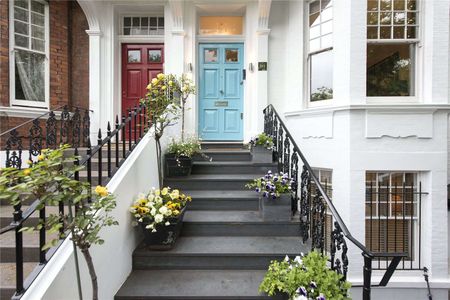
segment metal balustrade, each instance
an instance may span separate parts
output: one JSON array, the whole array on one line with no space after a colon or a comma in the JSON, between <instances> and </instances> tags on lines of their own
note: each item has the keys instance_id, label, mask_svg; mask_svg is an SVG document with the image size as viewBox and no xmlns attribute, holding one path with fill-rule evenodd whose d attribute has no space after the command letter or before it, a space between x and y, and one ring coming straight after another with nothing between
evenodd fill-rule
<instances>
[{"instance_id":1,"label":"metal balustrade","mask_svg":"<svg viewBox=\"0 0 450 300\"><path fill-rule=\"evenodd\" d=\"M108 121L106 137L102 137L101 129L99 129L96 147L91 145L89 134L90 121L89 111L85 111L82 117L81 109L76 108L72 111L65 105L58 117L56 111L51 111L37 118L24 123L1 134L1 138L6 139L5 146L1 150L6 152L6 158L2 165L22 169L22 157L24 149L29 151L29 160L35 163L43 148L55 148L60 144L69 144L73 148L73 152L78 158L73 163L86 166L85 178L81 178L80 173L76 172L73 177L78 180L86 180L92 186L105 184L105 180L112 178L117 171L138 144L149 127L150 123L145 106L140 105L128 110L127 116L122 116L121 123L117 115L115 119L114 131ZM25 223L35 212L40 203L40 199L35 199L26 210L22 212L22 204L14 205L13 220L9 225L0 229L0 235L11 231L15 231L15 260L16 282L15 293L12 299L20 299L51 258L63 241L60 234L60 240L57 246L47 250L41 250L46 242L46 231L43 227L39 232L39 261L34 269L26 279L24 279L24 249L22 229ZM45 222L46 216L46 206L39 210L39 221ZM67 214L63 202L58 205L58 213L62 215ZM103 171L103 162L106 163L106 177ZM29 132L28 136L22 135L18 132ZM25 140L29 141L28 147L24 148ZM62 234L66 231L62 227L60 233ZM97 160L94 167L93 162ZM106 155L105 161L103 155Z\"/></svg>"},{"instance_id":2,"label":"metal balustrade","mask_svg":"<svg viewBox=\"0 0 450 300\"><path fill-rule=\"evenodd\" d=\"M363 300L370 300L371 286L386 286L401 260L408 256L403 251L387 252L375 252L370 250L362 243L353 236L342 219L327 193L326 189L319 180L282 120L273 106L269 105L264 110L264 132L274 139L274 159L277 163L279 171L287 174L293 179L292 200L292 214L298 213L300 221L300 232L303 243L311 239L311 250L315 250L328 255L330 260L330 267L339 274L343 274L343 279L347 278L348 267L349 263L347 242L351 243L362 251L362 255L364 259L363 276ZM373 260L384 260L389 262L384 275L379 284L371 285L372 264Z\"/></svg>"}]
</instances>

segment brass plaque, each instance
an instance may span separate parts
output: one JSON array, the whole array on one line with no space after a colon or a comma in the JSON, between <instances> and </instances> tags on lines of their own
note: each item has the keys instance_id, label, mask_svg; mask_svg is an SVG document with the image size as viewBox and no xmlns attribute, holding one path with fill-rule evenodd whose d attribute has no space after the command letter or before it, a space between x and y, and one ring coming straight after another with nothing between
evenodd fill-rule
<instances>
[{"instance_id":1,"label":"brass plaque","mask_svg":"<svg viewBox=\"0 0 450 300\"><path fill-rule=\"evenodd\" d=\"M215 107L228 107L228 101L215 101Z\"/></svg>"}]
</instances>

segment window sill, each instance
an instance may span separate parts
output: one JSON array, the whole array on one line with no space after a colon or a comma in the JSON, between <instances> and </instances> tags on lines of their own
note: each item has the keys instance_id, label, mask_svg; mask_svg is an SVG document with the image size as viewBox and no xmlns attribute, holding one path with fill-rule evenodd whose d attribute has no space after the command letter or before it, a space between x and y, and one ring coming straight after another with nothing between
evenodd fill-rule
<instances>
[{"instance_id":1,"label":"window sill","mask_svg":"<svg viewBox=\"0 0 450 300\"><path fill-rule=\"evenodd\" d=\"M390 105L403 104L420 104L420 103L419 99L415 96L378 96L376 97L366 97L366 103L369 104L386 104Z\"/></svg>"},{"instance_id":2,"label":"window sill","mask_svg":"<svg viewBox=\"0 0 450 300\"><path fill-rule=\"evenodd\" d=\"M324 107L328 107L332 105L333 101L333 99L328 99L326 100L308 101L307 106L309 108Z\"/></svg>"},{"instance_id":3,"label":"window sill","mask_svg":"<svg viewBox=\"0 0 450 300\"><path fill-rule=\"evenodd\" d=\"M0 106L0 116L16 117L29 118L35 118L40 116L50 111L48 108L36 108L22 107L12 106L10 107Z\"/></svg>"}]
</instances>

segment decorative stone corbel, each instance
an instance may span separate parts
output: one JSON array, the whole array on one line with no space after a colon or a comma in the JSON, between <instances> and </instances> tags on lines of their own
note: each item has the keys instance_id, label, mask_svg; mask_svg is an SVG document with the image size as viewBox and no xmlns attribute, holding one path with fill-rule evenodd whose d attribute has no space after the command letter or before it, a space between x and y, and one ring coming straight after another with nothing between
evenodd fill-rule
<instances>
[{"instance_id":1,"label":"decorative stone corbel","mask_svg":"<svg viewBox=\"0 0 450 300\"><path fill-rule=\"evenodd\" d=\"M269 34L270 30L268 27L270 13L271 5L272 0L259 0L258 3L258 28L257 30L258 34Z\"/></svg>"},{"instance_id":2,"label":"decorative stone corbel","mask_svg":"<svg viewBox=\"0 0 450 300\"><path fill-rule=\"evenodd\" d=\"M183 35L185 34L184 29L183 19L184 11L184 1L182 0L169 0L169 2L171 13L173 26L172 30L172 34L177 35Z\"/></svg>"}]
</instances>

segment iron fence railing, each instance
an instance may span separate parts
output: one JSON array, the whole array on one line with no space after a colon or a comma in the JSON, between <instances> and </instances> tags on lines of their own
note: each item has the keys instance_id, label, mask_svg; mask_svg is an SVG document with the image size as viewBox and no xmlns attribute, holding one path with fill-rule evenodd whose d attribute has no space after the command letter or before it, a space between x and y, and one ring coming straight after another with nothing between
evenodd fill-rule
<instances>
[{"instance_id":1,"label":"iron fence railing","mask_svg":"<svg viewBox=\"0 0 450 300\"><path fill-rule=\"evenodd\" d=\"M102 138L102 133L99 129L96 147L91 145L89 135L89 125L83 130L76 124L82 124L82 119L77 117L77 109L71 114L66 107L62 110L60 126L55 125L57 115L52 111L38 118L25 123L21 126L31 125L29 132L29 156L32 161L39 155L44 148L53 148L57 146L56 137L56 131L60 129L59 141L64 144L72 143L73 153L78 157L74 163L86 166L86 172L82 177L78 171L74 175L75 179L88 181L91 186L104 184L106 180L112 177L139 143L150 125L145 106L140 105L128 110L127 116L122 116L121 123L116 115L114 130L108 121L106 137ZM24 281L24 242L22 230L25 223L36 211L41 200L36 199L23 212L21 203L14 206L13 219L9 225L0 229L0 235L14 230L15 236L15 262L16 280L15 293L11 299L20 299L34 280L46 265L63 241L60 234L60 240L57 246L46 250L42 249L46 242L46 232L44 227L39 232L39 263ZM2 136L9 135L5 148L7 153L4 166L9 167L21 168L22 152L25 149L22 142L23 138L17 135L20 126L4 132ZM44 223L47 217L45 205L38 212L38 218L40 222ZM60 215L67 214L63 203L60 203L57 209ZM41 126L42 122L42 118L46 118L46 134L41 134L44 130ZM64 233L65 229L61 228L60 233ZM106 176L103 169L105 166Z\"/></svg>"},{"instance_id":2,"label":"iron fence railing","mask_svg":"<svg viewBox=\"0 0 450 300\"><path fill-rule=\"evenodd\" d=\"M278 169L292 178L294 183L292 195L292 213L299 213L301 237L304 243L309 240L311 241L311 249L329 254L331 269L342 275L346 280L349 265L347 240L361 250L364 259L363 276L363 300L370 300L372 265L373 259L390 259L389 265L380 283L374 286L386 286L401 260L408 255L403 252L375 252L370 250L352 235L331 200L325 188L319 180L282 120L272 105L270 105L264 109L264 132L274 139L274 158L278 165Z\"/></svg>"}]
</instances>

